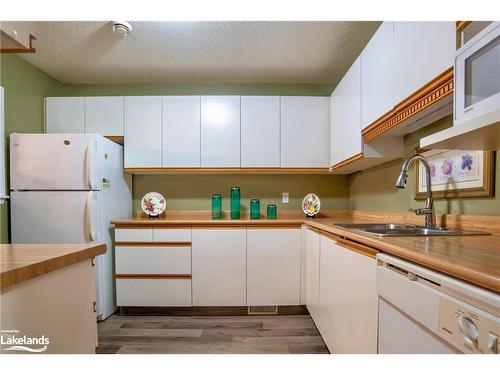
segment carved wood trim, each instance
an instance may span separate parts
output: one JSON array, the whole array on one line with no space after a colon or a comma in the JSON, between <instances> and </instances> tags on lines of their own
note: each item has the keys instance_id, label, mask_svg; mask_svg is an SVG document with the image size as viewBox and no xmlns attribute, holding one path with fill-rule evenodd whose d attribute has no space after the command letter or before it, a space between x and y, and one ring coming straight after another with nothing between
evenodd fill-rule
<instances>
[{"instance_id":1,"label":"carved wood trim","mask_svg":"<svg viewBox=\"0 0 500 375\"><path fill-rule=\"evenodd\" d=\"M362 132L363 141L366 143L381 135L400 124L404 121L453 93L454 81L453 66L445 71L404 100L398 104L390 111L364 129Z\"/></svg>"}]
</instances>

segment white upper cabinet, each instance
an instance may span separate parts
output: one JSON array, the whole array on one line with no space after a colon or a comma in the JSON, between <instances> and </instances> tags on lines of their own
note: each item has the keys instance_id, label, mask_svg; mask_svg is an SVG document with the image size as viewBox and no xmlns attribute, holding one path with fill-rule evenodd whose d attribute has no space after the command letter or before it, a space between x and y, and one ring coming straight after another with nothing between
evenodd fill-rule
<instances>
[{"instance_id":1,"label":"white upper cabinet","mask_svg":"<svg viewBox=\"0 0 500 375\"><path fill-rule=\"evenodd\" d=\"M137 96L137 97L125 97L125 131L124 148L125 168L158 167L162 166L162 96Z\"/></svg>"},{"instance_id":2,"label":"white upper cabinet","mask_svg":"<svg viewBox=\"0 0 500 375\"><path fill-rule=\"evenodd\" d=\"M343 146L343 159L346 159L362 152L363 150L363 144L361 134L361 67L360 58L357 59L342 79L342 84L343 84L341 96L343 108L343 132L342 137L344 145Z\"/></svg>"},{"instance_id":3,"label":"white upper cabinet","mask_svg":"<svg viewBox=\"0 0 500 375\"><path fill-rule=\"evenodd\" d=\"M367 127L385 113L393 108L397 101L395 70L395 58L396 60L394 37L394 22L383 22L369 42L361 54L361 83L362 105L362 128Z\"/></svg>"},{"instance_id":4,"label":"white upper cabinet","mask_svg":"<svg viewBox=\"0 0 500 375\"><path fill-rule=\"evenodd\" d=\"M343 138L344 131L343 122L343 112L342 89L341 83L339 83L332 94L330 100L331 109L330 110L330 165L335 165L343 160L344 145Z\"/></svg>"},{"instance_id":5,"label":"white upper cabinet","mask_svg":"<svg viewBox=\"0 0 500 375\"><path fill-rule=\"evenodd\" d=\"M45 121L46 133L85 133L85 97L47 97L45 105Z\"/></svg>"},{"instance_id":6,"label":"white upper cabinet","mask_svg":"<svg viewBox=\"0 0 500 375\"><path fill-rule=\"evenodd\" d=\"M397 99L403 100L443 72L453 66L456 47L456 29L455 22L449 21L445 22L394 22L394 34L396 57L397 64L393 73L397 78Z\"/></svg>"},{"instance_id":7,"label":"white upper cabinet","mask_svg":"<svg viewBox=\"0 0 500 375\"><path fill-rule=\"evenodd\" d=\"M163 167L200 167L200 130L200 96L165 96L163 99Z\"/></svg>"},{"instance_id":8,"label":"white upper cabinet","mask_svg":"<svg viewBox=\"0 0 500 375\"><path fill-rule=\"evenodd\" d=\"M241 167L280 167L280 100L278 96L241 96Z\"/></svg>"},{"instance_id":9,"label":"white upper cabinet","mask_svg":"<svg viewBox=\"0 0 500 375\"><path fill-rule=\"evenodd\" d=\"M329 167L330 146L329 144L330 136L330 97L316 97L286 96L281 98L281 167Z\"/></svg>"},{"instance_id":10,"label":"white upper cabinet","mask_svg":"<svg viewBox=\"0 0 500 375\"><path fill-rule=\"evenodd\" d=\"M300 305L301 267L301 229L261 229L247 228L247 306L285 305Z\"/></svg>"},{"instance_id":11,"label":"white upper cabinet","mask_svg":"<svg viewBox=\"0 0 500 375\"><path fill-rule=\"evenodd\" d=\"M124 130L124 97L116 97L110 96L108 97L86 97L85 113L86 123L86 133L96 133L105 136L123 136Z\"/></svg>"},{"instance_id":12,"label":"white upper cabinet","mask_svg":"<svg viewBox=\"0 0 500 375\"><path fill-rule=\"evenodd\" d=\"M240 96L201 96L201 167L240 167Z\"/></svg>"}]
</instances>

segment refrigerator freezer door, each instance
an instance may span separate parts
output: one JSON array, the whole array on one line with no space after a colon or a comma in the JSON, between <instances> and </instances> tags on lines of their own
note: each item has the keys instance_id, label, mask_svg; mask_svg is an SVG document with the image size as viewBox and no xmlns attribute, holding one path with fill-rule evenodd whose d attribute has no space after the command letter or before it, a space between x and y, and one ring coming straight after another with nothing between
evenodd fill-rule
<instances>
[{"instance_id":1,"label":"refrigerator freezer door","mask_svg":"<svg viewBox=\"0 0 500 375\"><path fill-rule=\"evenodd\" d=\"M100 157L101 139L98 135L90 134L19 134L15 133L10 136L10 190L100 190L101 183Z\"/></svg>"},{"instance_id":2,"label":"refrigerator freezer door","mask_svg":"<svg viewBox=\"0 0 500 375\"><path fill-rule=\"evenodd\" d=\"M12 191L11 196L11 227L13 243L82 243L92 241L100 241L102 225L100 223L101 211L100 192L84 191Z\"/></svg>"}]
</instances>

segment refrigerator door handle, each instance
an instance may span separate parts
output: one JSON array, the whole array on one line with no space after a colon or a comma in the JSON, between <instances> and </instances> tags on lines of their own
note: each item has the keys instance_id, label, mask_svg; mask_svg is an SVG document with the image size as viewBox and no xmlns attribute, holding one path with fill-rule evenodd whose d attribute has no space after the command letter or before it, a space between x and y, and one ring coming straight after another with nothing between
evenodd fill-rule
<instances>
[{"instance_id":1,"label":"refrigerator door handle","mask_svg":"<svg viewBox=\"0 0 500 375\"><path fill-rule=\"evenodd\" d=\"M96 143L95 141L91 141L88 145L86 151L85 164L85 168L87 176L88 185L90 190L96 190L98 189L97 185L94 180L94 174L95 170L94 165L95 161L94 156L95 155Z\"/></svg>"},{"instance_id":2,"label":"refrigerator door handle","mask_svg":"<svg viewBox=\"0 0 500 375\"><path fill-rule=\"evenodd\" d=\"M94 194L92 191L88 193L86 204L86 210L87 226L89 230L89 237L90 241L95 241L96 239L96 235L94 229L92 217L93 215L93 206L92 202L93 200Z\"/></svg>"}]
</instances>

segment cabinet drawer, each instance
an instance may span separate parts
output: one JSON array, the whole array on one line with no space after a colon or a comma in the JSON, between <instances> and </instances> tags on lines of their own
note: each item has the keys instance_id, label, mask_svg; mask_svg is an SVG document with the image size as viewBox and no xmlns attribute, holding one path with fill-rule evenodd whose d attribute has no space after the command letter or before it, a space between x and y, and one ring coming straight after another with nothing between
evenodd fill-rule
<instances>
[{"instance_id":1,"label":"cabinet drawer","mask_svg":"<svg viewBox=\"0 0 500 375\"><path fill-rule=\"evenodd\" d=\"M115 251L116 274L191 274L191 247L187 246L116 246Z\"/></svg>"},{"instance_id":2,"label":"cabinet drawer","mask_svg":"<svg viewBox=\"0 0 500 375\"><path fill-rule=\"evenodd\" d=\"M153 242L191 242L191 228L175 229L159 229L153 228Z\"/></svg>"},{"instance_id":3,"label":"cabinet drawer","mask_svg":"<svg viewBox=\"0 0 500 375\"><path fill-rule=\"evenodd\" d=\"M141 228L139 229L116 229L115 234L115 242L153 242L153 228Z\"/></svg>"},{"instance_id":4,"label":"cabinet drawer","mask_svg":"<svg viewBox=\"0 0 500 375\"><path fill-rule=\"evenodd\" d=\"M191 306L191 279L117 279L116 282L117 306Z\"/></svg>"}]
</instances>

